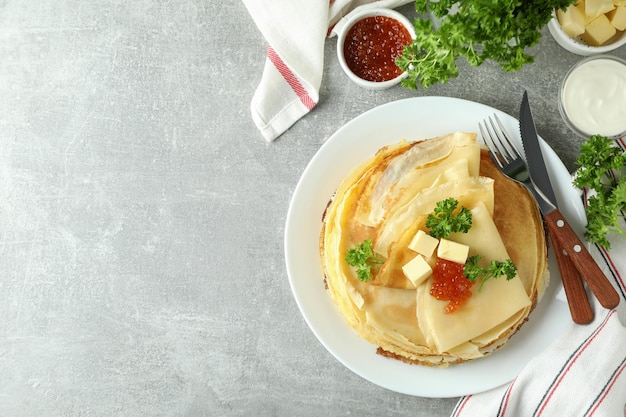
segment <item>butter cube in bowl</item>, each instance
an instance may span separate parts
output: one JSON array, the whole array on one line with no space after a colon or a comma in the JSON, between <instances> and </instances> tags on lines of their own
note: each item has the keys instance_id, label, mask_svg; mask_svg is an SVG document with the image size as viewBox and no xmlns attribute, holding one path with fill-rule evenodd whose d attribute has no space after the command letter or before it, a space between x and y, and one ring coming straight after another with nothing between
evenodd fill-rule
<instances>
[{"instance_id":1,"label":"butter cube in bowl","mask_svg":"<svg viewBox=\"0 0 626 417\"><path fill-rule=\"evenodd\" d=\"M553 13L553 17L548 24L548 29L556 41L564 48L573 53L584 56L607 53L626 44L626 37L624 33L626 29L626 0L579 0L574 4L570 5L566 10L557 10Z\"/></svg>"}]
</instances>

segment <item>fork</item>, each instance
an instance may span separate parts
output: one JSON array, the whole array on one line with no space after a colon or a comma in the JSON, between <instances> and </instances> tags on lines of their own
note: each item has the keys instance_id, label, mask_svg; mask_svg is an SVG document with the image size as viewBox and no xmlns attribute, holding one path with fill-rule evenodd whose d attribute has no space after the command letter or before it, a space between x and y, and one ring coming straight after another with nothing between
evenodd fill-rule
<instances>
[{"instance_id":1,"label":"fork","mask_svg":"<svg viewBox=\"0 0 626 417\"><path fill-rule=\"evenodd\" d=\"M479 124L481 134L489 149L490 156L498 168L504 175L526 187L537 200L536 190L530 179L526 163L516 148L508 133L495 113L493 119L489 117ZM560 245L557 239L551 236L551 240L560 272L571 315L574 322L580 324L586 324L592 321L594 316L581 276L571 261L566 252Z\"/></svg>"}]
</instances>

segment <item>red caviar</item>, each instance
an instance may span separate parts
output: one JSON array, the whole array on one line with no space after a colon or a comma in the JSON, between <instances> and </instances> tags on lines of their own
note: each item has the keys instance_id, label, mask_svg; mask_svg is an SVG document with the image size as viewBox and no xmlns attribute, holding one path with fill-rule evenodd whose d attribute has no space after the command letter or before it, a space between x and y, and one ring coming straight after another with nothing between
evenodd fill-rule
<instances>
[{"instance_id":1,"label":"red caviar","mask_svg":"<svg viewBox=\"0 0 626 417\"><path fill-rule=\"evenodd\" d=\"M395 64L395 59L402 54L404 46L412 42L411 34L398 20L384 16L372 16L360 20L348 31L343 48L347 65L354 74L365 80L378 82L390 80L402 74L402 70Z\"/></svg>"},{"instance_id":2,"label":"red caviar","mask_svg":"<svg viewBox=\"0 0 626 417\"><path fill-rule=\"evenodd\" d=\"M472 295L471 287L476 284L463 275L464 265L450 261L438 258L435 266L433 270L433 283L430 290L430 294L437 299L443 301L449 301L443 312L449 314L454 313L457 309L464 305Z\"/></svg>"}]
</instances>

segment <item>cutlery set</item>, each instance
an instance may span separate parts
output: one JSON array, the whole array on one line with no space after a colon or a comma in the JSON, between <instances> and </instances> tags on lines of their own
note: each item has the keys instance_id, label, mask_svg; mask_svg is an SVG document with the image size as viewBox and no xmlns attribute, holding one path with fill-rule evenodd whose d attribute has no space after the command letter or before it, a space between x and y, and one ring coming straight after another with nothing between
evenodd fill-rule
<instances>
[{"instance_id":1,"label":"cutlery set","mask_svg":"<svg viewBox=\"0 0 626 417\"><path fill-rule=\"evenodd\" d=\"M590 253L559 210L557 200L547 170L535 126L528 98L527 92L524 92L520 112L519 124L525 160L516 148L502 124L495 115L479 124L481 134L490 151L493 161L503 174L527 187L534 197L542 214L554 250L573 321L579 324L587 324L593 320L594 314L585 289L584 281L603 307L611 309L619 305L619 295L594 260Z\"/></svg>"}]
</instances>

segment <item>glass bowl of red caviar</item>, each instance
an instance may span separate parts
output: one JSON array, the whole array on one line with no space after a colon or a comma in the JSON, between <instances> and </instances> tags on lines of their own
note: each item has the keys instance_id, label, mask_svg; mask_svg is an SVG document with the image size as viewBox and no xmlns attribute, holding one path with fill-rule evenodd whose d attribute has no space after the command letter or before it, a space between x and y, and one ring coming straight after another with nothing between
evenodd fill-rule
<instances>
[{"instance_id":1,"label":"glass bowl of red caviar","mask_svg":"<svg viewBox=\"0 0 626 417\"><path fill-rule=\"evenodd\" d=\"M383 89L388 88L399 83L407 75L395 63L395 59L402 54L404 46L411 43L415 36L413 25L405 16L395 10L383 8L369 8L353 12L338 31L337 46L337 52L340 65L348 77L359 86L370 89Z\"/></svg>"}]
</instances>

